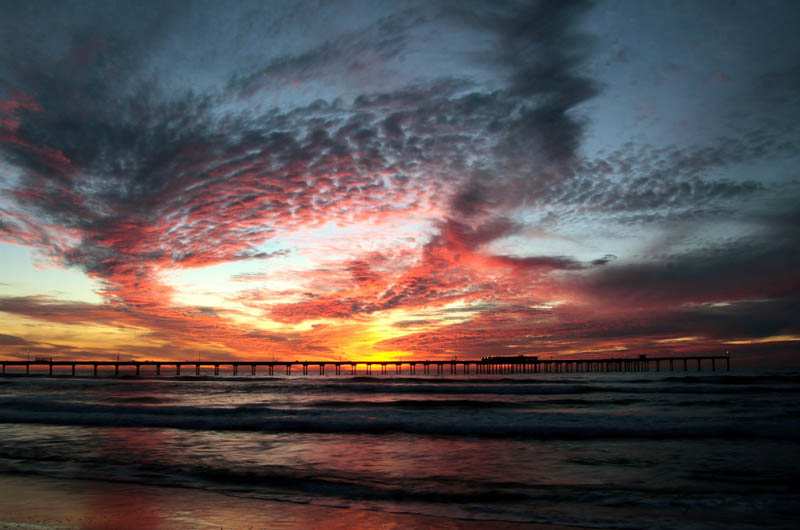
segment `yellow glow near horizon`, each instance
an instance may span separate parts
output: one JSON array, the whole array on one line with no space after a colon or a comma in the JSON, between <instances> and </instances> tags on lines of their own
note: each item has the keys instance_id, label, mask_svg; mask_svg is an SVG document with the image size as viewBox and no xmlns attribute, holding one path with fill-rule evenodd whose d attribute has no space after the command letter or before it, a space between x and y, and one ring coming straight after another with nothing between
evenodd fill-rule
<instances>
[{"instance_id":1,"label":"yellow glow near horizon","mask_svg":"<svg viewBox=\"0 0 800 530\"><path fill-rule=\"evenodd\" d=\"M59 323L50 321L46 326L42 326L40 320L16 315L3 314L4 333L26 337L29 341L47 345L56 354L60 348L68 350L77 348L111 353L115 351L128 348L132 343L142 347L161 347L165 345L165 341L149 336L150 330L143 328L83 323ZM21 345L18 350L22 352L26 351L25 345Z\"/></svg>"},{"instance_id":2,"label":"yellow glow near horizon","mask_svg":"<svg viewBox=\"0 0 800 530\"><path fill-rule=\"evenodd\" d=\"M796 335L775 335L773 336L765 337L761 338L724 341L723 344L738 345L761 344L765 344L783 342L793 342L800 341L800 336Z\"/></svg>"},{"instance_id":3,"label":"yellow glow near horizon","mask_svg":"<svg viewBox=\"0 0 800 530\"><path fill-rule=\"evenodd\" d=\"M700 338L696 336L687 336L685 337L678 337L674 338L662 339L654 341L654 342L667 344L674 343L679 343L696 341Z\"/></svg>"}]
</instances>

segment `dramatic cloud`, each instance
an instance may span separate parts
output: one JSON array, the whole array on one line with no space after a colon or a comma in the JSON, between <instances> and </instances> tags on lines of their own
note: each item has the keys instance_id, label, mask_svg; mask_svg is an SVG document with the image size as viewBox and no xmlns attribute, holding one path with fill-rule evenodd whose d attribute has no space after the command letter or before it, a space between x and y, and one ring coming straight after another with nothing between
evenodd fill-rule
<instances>
[{"instance_id":1,"label":"dramatic cloud","mask_svg":"<svg viewBox=\"0 0 800 530\"><path fill-rule=\"evenodd\" d=\"M710 57L732 43L710 41L707 56L677 58L670 26L679 22L666 12L651 53L628 54L625 29L607 20L609 5L584 2L350 2L327 6L224 2L216 4L111 2L100 5L10 3L0 25L0 249L25 248L36 262L15 255L14 267L55 276L78 270L94 288L83 287L80 301L18 283L19 271L3 272L0 311L11 318L0 345L14 355L26 341L67 353L104 354L104 345L24 333L26 321L73 330L101 326L121 332L113 346L132 355L179 356L202 350L222 355L437 355L541 351L558 354L646 349L665 340L702 337L666 345L714 349L742 340L794 341L797 323L774 308L794 308L798 293L797 162L799 109L790 95L796 87L798 39L779 24L782 52L765 61L741 54L721 77ZM673 116L694 112L696 102L680 99L684 86L719 95L703 114L673 124ZM749 24L749 7L730 14L731 24ZM797 10L787 4L777 18L797 19ZM717 7L685 4L700 15ZM620 128L633 115L634 128ZM719 78L735 86L718 88Z\"/></svg>"}]
</instances>

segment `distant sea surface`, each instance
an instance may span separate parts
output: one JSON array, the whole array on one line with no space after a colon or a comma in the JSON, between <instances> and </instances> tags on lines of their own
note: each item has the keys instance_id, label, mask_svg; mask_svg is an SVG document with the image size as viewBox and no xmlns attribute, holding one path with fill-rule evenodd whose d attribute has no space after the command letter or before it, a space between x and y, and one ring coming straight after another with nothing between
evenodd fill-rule
<instances>
[{"instance_id":1,"label":"distant sea surface","mask_svg":"<svg viewBox=\"0 0 800 530\"><path fill-rule=\"evenodd\" d=\"M796 528L800 504L800 373L751 373L717 373L542 374L504 378L497 376L448 376L433 379L419 376L248 378L117 379L14 377L0 378L0 474L43 476L61 480L83 479L206 490L231 496L464 520L522 522L585 527L648 529Z\"/></svg>"}]
</instances>

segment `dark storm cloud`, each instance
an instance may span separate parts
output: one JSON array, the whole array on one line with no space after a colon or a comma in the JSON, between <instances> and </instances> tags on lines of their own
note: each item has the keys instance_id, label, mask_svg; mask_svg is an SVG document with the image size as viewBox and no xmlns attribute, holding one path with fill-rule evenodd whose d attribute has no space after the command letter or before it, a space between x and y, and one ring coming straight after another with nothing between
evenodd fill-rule
<instances>
[{"instance_id":1,"label":"dark storm cloud","mask_svg":"<svg viewBox=\"0 0 800 530\"><path fill-rule=\"evenodd\" d=\"M700 336L713 339L756 339L782 335L792 335L800 332L800 320L797 316L800 308L800 298L791 297L774 300L743 301L727 304L706 304L667 308L656 311L646 317L634 317L627 315L620 317L591 318L587 315L564 315L562 324L542 328L539 338L544 339L614 340L621 341L628 339L668 339L672 337Z\"/></svg>"},{"instance_id":2,"label":"dark storm cloud","mask_svg":"<svg viewBox=\"0 0 800 530\"><path fill-rule=\"evenodd\" d=\"M659 318L655 319L651 322L639 321L627 326L625 322L616 322L614 326L609 326L603 331L607 337L638 337L644 339L649 337L696 336L722 340L729 339L760 339L784 335L793 335L800 332L800 321L797 317L797 311L800 306L800 300L795 297L786 299L738 302L728 305L679 308L659 314ZM601 334L588 334L585 338L600 338Z\"/></svg>"},{"instance_id":3,"label":"dark storm cloud","mask_svg":"<svg viewBox=\"0 0 800 530\"><path fill-rule=\"evenodd\" d=\"M503 57L513 68L511 94L535 99L520 109L521 115L511 127L501 150L509 150L527 159L531 148L541 150L549 161L570 161L575 155L583 133L582 123L568 113L576 106L595 95L597 90L594 82L578 72L587 51L585 37L576 31L577 23L590 4L584 1L567 1L563 2L543 2L533 5L521 13L501 21L500 32L503 36Z\"/></svg>"},{"instance_id":4,"label":"dark storm cloud","mask_svg":"<svg viewBox=\"0 0 800 530\"><path fill-rule=\"evenodd\" d=\"M621 302L634 306L695 303L736 300L777 299L796 296L800 293L800 212L795 205L775 206L775 211L752 216L752 220L758 223L758 228L752 235L739 237L724 243L717 243L678 254L654 255L650 261L613 265L591 272L583 286L588 294Z\"/></svg>"},{"instance_id":5,"label":"dark storm cloud","mask_svg":"<svg viewBox=\"0 0 800 530\"><path fill-rule=\"evenodd\" d=\"M514 203L525 199L525 180L546 181L548 176L565 177L566 167L574 161L584 130L583 123L570 112L597 93L597 86L579 71L589 49L588 41L575 27L590 3L581 1L527 3L520 11L504 12L485 5L473 10L463 9L459 12L468 23L496 32L500 41L500 53L490 59L504 66L509 80L507 91L493 95L504 101L494 103L506 106L508 112L498 112L486 128L497 133L498 139L492 150L496 161L495 167L475 169L474 176L454 198L452 207L456 213L469 216L503 202ZM498 184L498 174L502 174L499 180L507 180L501 188Z\"/></svg>"}]
</instances>

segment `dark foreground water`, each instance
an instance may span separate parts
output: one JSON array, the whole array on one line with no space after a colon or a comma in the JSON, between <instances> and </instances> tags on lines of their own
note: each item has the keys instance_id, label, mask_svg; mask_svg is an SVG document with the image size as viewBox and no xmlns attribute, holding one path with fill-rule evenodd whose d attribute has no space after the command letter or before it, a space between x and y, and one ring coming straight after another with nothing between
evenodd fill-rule
<instances>
[{"instance_id":1,"label":"dark foreground water","mask_svg":"<svg viewBox=\"0 0 800 530\"><path fill-rule=\"evenodd\" d=\"M40 475L62 480L87 479L207 490L240 497L461 519L527 522L609 528L795 528L800 508L800 374L651 373L645 374L550 374L511 379L405 377L112 380L106 379L0 378L0 474Z\"/></svg>"}]
</instances>

